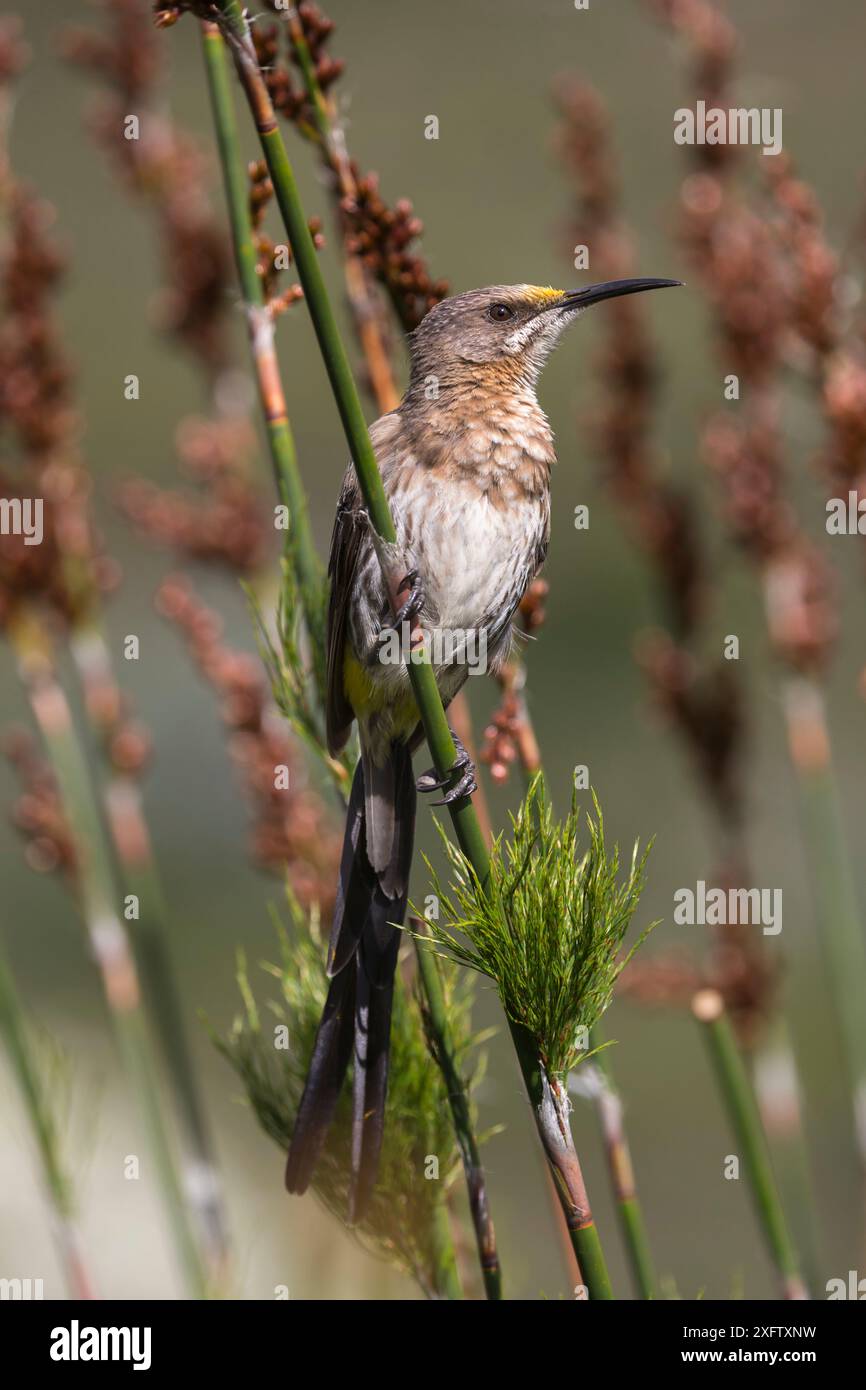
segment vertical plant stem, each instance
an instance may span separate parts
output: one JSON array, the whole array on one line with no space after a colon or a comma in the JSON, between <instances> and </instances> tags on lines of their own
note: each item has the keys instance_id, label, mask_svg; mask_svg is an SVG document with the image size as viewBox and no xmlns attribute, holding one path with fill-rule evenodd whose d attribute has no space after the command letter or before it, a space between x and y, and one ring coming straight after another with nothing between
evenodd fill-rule
<instances>
[{"instance_id":1,"label":"vertical plant stem","mask_svg":"<svg viewBox=\"0 0 866 1390\"><path fill-rule=\"evenodd\" d=\"M812 872L820 938L839 1025L851 1097L855 1143L861 1167L866 1171L866 1008L863 1001L866 988L866 943L846 841L847 837L834 770L823 694L818 684L802 677L788 680L783 691L791 755L797 777L802 825Z\"/></svg>"},{"instance_id":2,"label":"vertical plant stem","mask_svg":"<svg viewBox=\"0 0 866 1390\"><path fill-rule=\"evenodd\" d=\"M809 1297L800 1274L798 1258L788 1228L775 1180L766 1139L752 1088L719 992L713 989L703 989L692 1000L693 1015L702 1025L710 1055L737 1140L740 1145L760 1222L771 1257L781 1276L784 1298L793 1300Z\"/></svg>"},{"instance_id":3,"label":"vertical plant stem","mask_svg":"<svg viewBox=\"0 0 866 1390\"><path fill-rule=\"evenodd\" d=\"M625 1247L631 1267L635 1286L641 1298L649 1300L656 1298L656 1279L642 1207L638 1197L630 1151L623 1116L623 1105L615 1083L605 1049L594 1058L599 1080L596 1107L604 1140L608 1166ZM596 1027L592 1032L591 1046L596 1047L603 1041L600 1028Z\"/></svg>"},{"instance_id":4,"label":"vertical plant stem","mask_svg":"<svg viewBox=\"0 0 866 1390\"><path fill-rule=\"evenodd\" d=\"M395 528L348 359L336 323L291 166L238 0L215 0L221 21L256 127L294 255L295 262L370 519L380 543L379 555L394 612L400 607L399 578L390 572L389 553L396 540ZM567 1122L567 1101L554 1090L527 1039L511 1028L544 1149L557 1182L557 1190L575 1251L592 1298L613 1297L598 1236L591 1216L579 1164ZM430 751L439 776L446 776L453 768L457 754L430 663L411 661L407 669ZM448 804L456 840L484 886L489 874L489 858L483 832L469 796Z\"/></svg>"},{"instance_id":5,"label":"vertical plant stem","mask_svg":"<svg viewBox=\"0 0 866 1390\"><path fill-rule=\"evenodd\" d=\"M18 659L20 675L58 784L60 796L75 843L80 906L91 950L99 971L122 1057L140 1106L179 1259L191 1290L197 1298L207 1296L207 1283L201 1255L190 1221L163 1114L156 1069L142 1006L138 976L130 942L118 905L119 900L111 849L85 755L64 692L55 679L50 650L37 625L25 615L8 633Z\"/></svg>"},{"instance_id":6,"label":"vertical plant stem","mask_svg":"<svg viewBox=\"0 0 866 1390\"><path fill-rule=\"evenodd\" d=\"M241 151L234 108L234 99L222 34L215 23L202 24L205 65L222 171L236 265L245 306L251 352L278 494L290 513L289 554L295 569L313 655L313 671L320 702L324 708L326 689L324 646L324 577L310 526L307 497L301 479L276 352L274 321L265 299L253 241L246 168ZM310 249L315 260L315 251L310 238Z\"/></svg>"},{"instance_id":7,"label":"vertical plant stem","mask_svg":"<svg viewBox=\"0 0 866 1390\"><path fill-rule=\"evenodd\" d=\"M469 1098L456 1058L438 962L434 954L416 940L416 958L424 1001L424 1021L432 1052L443 1076L463 1164L484 1287L488 1299L497 1300L502 1298L502 1279L494 1227L488 1201L485 1174L473 1125ZM424 925L416 918L412 924L417 932Z\"/></svg>"},{"instance_id":8,"label":"vertical plant stem","mask_svg":"<svg viewBox=\"0 0 866 1390\"><path fill-rule=\"evenodd\" d=\"M359 256L346 253L344 257L344 270L348 300L369 376L369 383L380 412L389 412L398 405L399 399L381 320L381 315L370 273ZM285 19L290 39L313 111L319 147L331 181L340 201L347 199L355 203L358 193L356 178L331 104L321 88L300 18L295 7L286 10Z\"/></svg>"},{"instance_id":9,"label":"vertical plant stem","mask_svg":"<svg viewBox=\"0 0 866 1390\"><path fill-rule=\"evenodd\" d=\"M460 1280L450 1225L447 1203L443 1200L436 1203L433 1213L434 1260L436 1267L436 1286L434 1292L436 1297L449 1300L462 1300L464 1296Z\"/></svg>"},{"instance_id":10,"label":"vertical plant stem","mask_svg":"<svg viewBox=\"0 0 866 1390\"><path fill-rule=\"evenodd\" d=\"M548 1076L529 1034L521 1026L510 1022L511 1034L532 1108L537 1129L552 1176L582 1279L591 1300L610 1300L614 1297L599 1236L593 1218L578 1156L570 1129L568 1101L557 1080Z\"/></svg>"},{"instance_id":11,"label":"vertical plant stem","mask_svg":"<svg viewBox=\"0 0 866 1390\"><path fill-rule=\"evenodd\" d=\"M817 1289L822 1284L817 1221L809 1153L805 1135L801 1086L795 1053L785 1015L778 1010L768 1027L768 1033L749 1060L756 1098L786 1210L790 1211L794 1238L801 1257L807 1285Z\"/></svg>"},{"instance_id":12,"label":"vertical plant stem","mask_svg":"<svg viewBox=\"0 0 866 1390\"><path fill-rule=\"evenodd\" d=\"M221 1187L208 1121L191 1053L168 942L168 916L153 852L140 789L136 779L112 769L105 788L107 819L122 872L124 888L138 899L139 917L130 927L143 980L145 1003L154 1023L177 1116L189 1157L185 1165L186 1196L194 1211L203 1242L210 1284L215 1289L225 1285L229 1267L229 1239ZM85 709L95 733L105 735L113 725L105 712L120 709L120 696L105 635L97 618L72 630L69 647L82 685Z\"/></svg>"},{"instance_id":13,"label":"vertical plant stem","mask_svg":"<svg viewBox=\"0 0 866 1390\"><path fill-rule=\"evenodd\" d=\"M55 1240L71 1297L78 1300L95 1299L94 1287L83 1252L75 1219L72 1182L65 1169L56 1122L15 983L4 957L0 952L0 1030L30 1123L42 1167L45 1188L52 1206Z\"/></svg>"}]
</instances>

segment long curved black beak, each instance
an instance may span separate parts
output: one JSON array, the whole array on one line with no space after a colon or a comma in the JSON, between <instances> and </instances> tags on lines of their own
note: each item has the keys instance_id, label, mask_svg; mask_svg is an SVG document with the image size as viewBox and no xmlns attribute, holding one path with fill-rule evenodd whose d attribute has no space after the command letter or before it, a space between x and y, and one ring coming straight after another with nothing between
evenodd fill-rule
<instances>
[{"instance_id":1,"label":"long curved black beak","mask_svg":"<svg viewBox=\"0 0 866 1390\"><path fill-rule=\"evenodd\" d=\"M658 288L682 286L683 282L671 279L647 278L634 278L609 281L567 292L559 303L559 308L584 308L606 299Z\"/></svg>"}]
</instances>

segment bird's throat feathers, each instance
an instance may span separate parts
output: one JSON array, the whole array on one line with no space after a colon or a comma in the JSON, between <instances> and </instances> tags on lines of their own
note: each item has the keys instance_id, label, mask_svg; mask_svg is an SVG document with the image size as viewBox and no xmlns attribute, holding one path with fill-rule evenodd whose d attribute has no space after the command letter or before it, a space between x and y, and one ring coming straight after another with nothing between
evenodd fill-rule
<instances>
[{"instance_id":1,"label":"bird's throat feathers","mask_svg":"<svg viewBox=\"0 0 866 1390\"><path fill-rule=\"evenodd\" d=\"M551 468L555 461L554 444L549 422L537 399L533 384L501 374L498 380L492 377L488 363L482 368L476 366L458 382L446 383L421 402L408 393L398 413L403 421L402 435L414 460L448 478L453 475L510 479L530 493L548 488Z\"/></svg>"}]
</instances>

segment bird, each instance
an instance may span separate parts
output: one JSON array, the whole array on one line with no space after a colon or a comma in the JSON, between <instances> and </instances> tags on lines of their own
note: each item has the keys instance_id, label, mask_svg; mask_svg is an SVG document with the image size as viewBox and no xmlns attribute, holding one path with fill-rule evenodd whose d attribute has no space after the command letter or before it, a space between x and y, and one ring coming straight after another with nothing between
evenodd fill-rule
<instances>
[{"instance_id":1,"label":"bird","mask_svg":"<svg viewBox=\"0 0 866 1390\"><path fill-rule=\"evenodd\" d=\"M351 1165L347 1220L354 1226L364 1219L375 1186L384 1129L393 987L411 868L417 792L444 791L440 805L469 796L477 788L472 760L456 737L457 760L444 779L433 768L415 781L411 759L423 736L406 665L420 634L450 633L450 644L432 645L434 672L445 708L462 687L478 654L494 674L508 657L516 609L546 557L550 533L550 480L555 457L552 431L535 393L541 369L565 328L591 306L609 298L682 284L672 279L638 278L604 282L570 291L522 284L474 289L438 301L409 336L409 383L400 405L374 422L369 433L394 521L397 542L385 546L372 527L352 464L346 471L334 521L328 573L326 736L330 754L340 755L356 722L361 752L350 791L326 968L330 984L290 1142L284 1181L289 1192L304 1193L313 1177L349 1067L353 1066ZM393 635L408 636L394 658ZM478 641L453 641L453 635L472 634Z\"/></svg>"}]
</instances>

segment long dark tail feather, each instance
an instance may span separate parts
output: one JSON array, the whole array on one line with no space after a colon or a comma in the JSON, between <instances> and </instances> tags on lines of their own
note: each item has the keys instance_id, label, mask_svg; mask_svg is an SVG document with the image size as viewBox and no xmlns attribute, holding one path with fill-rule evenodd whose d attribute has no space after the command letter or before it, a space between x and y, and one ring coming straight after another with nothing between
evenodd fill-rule
<instances>
[{"instance_id":1,"label":"long dark tail feather","mask_svg":"<svg viewBox=\"0 0 866 1390\"><path fill-rule=\"evenodd\" d=\"M366 845L367 808L372 791L364 779L363 760L358 763L349 800L338 891L328 955L328 970L333 978L317 1037L287 1161L286 1187L295 1193L306 1190L333 1115L354 1043L352 1162L349 1219L353 1224L362 1219L375 1184L384 1129L394 977L400 938L391 923L402 923L406 909L413 846L416 796L410 752L403 744L393 744L389 769L376 777L375 794L381 798L383 786L393 789L393 838L388 861L377 874L369 862ZM381 800L376 809L382 826Z\"/></svg>"},{"instance_id":2,"label":"long dark tail feather","mask_svg":"<svg viewBox=\"0 0 866 1390\"><path fill-rule=\"evenodd\" d=\"M365 924L370 901L377 887L376 877L368 861L365 848L365 791L362 760L359 760L354 776L347 809L338 885L328 949L327 973L335 977L354 956Z\"/></svg>"},{"instance_id":3,"label":"long dark tail feather","mask_svg":"<svg viewBox=\"0 0 866 1390\"><path fill-rule=\"evenodd\" d=\"M375 974L379 976L391 969L387 983L375 984L366 965L367 937L362 941L357 982L353 1090L352 1171L348 1221L356 1225L364 1215L375 1185L384 1131L385 1107L388 1081L391 1019L396 961L399 947L398 933L391 931L395 941L386 948L388 957L380 956L375 964Z\"/></svg>"},{"instance_id":4,"label":"long dark tail feather","mask_svg":"<svg viewBox=\"0 0 866 1390\"><path fill-rule=\"evenodd\" d=\"M306 1191L334 1113L353 1050L356 984L356 972L353 964L332 980L317 1033L308 1074L295 1125L285 1171L285 1185L289 1192L301 1194Z\"/></svg>"}]
</instances>

